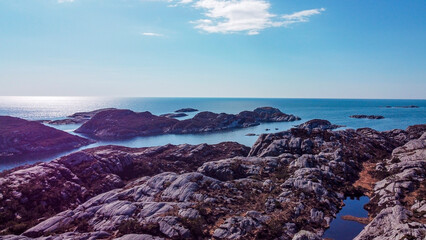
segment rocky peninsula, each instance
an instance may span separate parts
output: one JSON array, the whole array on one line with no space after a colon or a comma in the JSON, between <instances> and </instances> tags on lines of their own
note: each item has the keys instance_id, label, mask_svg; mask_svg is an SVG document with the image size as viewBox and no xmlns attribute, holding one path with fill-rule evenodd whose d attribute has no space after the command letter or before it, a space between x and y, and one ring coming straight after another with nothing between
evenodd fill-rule
<instances>
[{"instance_id":1,"label":"rocky peninsula","mask_svg":"<svg viewBox=\"0 0 426 240\"><path fill-rule=\"evenodd\" d=\"M64 119L54 120L41 120L38 122L46 123L44 124L59 125L78 124L82 124L86 122L92 117L98 113L104 111L109 110L113 110L116 108L102 108L104 109L93 110L95 111L83 112L78 112L71 115Z\"/></svg>"},{"instance_id":2,"label":"rocky peninsula","mask_svg":"<svg viewBox=\"0 0 426 240\"><path fill-rule=\"evenodd\" d=\"M320 240L323 233L342 206L346 196L369 195L371 200L367 207L371 221L355 239L424 239L426 235L426 185L426 124L409 127L405 130L377 131L370 128L335 130L336 126L325 120L313 120L286 131L261 135L251 149L235 143L224 143L217 145L168 145L160 147L135 149L113 146L106 146L82 151L63 157L52 162L17 168L1 174L0 181L1 187L0 210L2 233L16 235L5 235L2 239L160 239L267 239ZM30 214L35 205L49 209ZM37 185L36 194L31 190Z\"/></svg>"},{"instance_id":3,"label":"rocky peninsula","mask_svg":"<svg viewBox=\"0 0 426 240\"><path fill-rule=\"evenodd\" d=\"M130 110L112 110L102 111L98 113L75 131L97 139L114 139L129 138L139 136L144 136L164 134L178 134L201 133L227 130L237 128L244 128L258 125L263 122L284 122L300 120L301 118L283 113L278 109L270 107L257 108L253 111L244 111L236 115L223 113L203 112L196 114L193 118L180 121L172 118L153 115L149 112L136 113Z\"/></svg>"},{"instance_id":4,"label":"rocky peninsula","mask_svg":"<svg viewBox=\"0 0 426 240\"><path fill-rule=\"evenodd\" d=\"M0 116L0 159L5 158L11 158L31 154L54 153L74 149L93 143L93 141L58 130L44 125L38 122L26 120L14 117L4 116Z\"/></svg>"}]
</instances>

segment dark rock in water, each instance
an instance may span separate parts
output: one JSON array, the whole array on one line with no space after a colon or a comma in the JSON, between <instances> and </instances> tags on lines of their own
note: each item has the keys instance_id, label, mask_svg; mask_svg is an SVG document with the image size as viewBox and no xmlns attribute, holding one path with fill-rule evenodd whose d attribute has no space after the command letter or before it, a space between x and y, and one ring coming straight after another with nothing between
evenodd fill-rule
<instances>
[{"instance_id":1,"label":"dark rock in water","mask_svg":"<svg viewBox=\"0 0 426 240\"><path fill-rule=\"evenodd\" d=\"M275 130L279 130L279 128L275 128Z\"/></svg>"},{"instance_id":2,"label":"dark rock in water","mask_svg":"<svg viewBox=\"0 0 426 240\"><path fill-rule=\"evenodd\" d=\"M358 194L372 194L368 209L373 220L356 239L425 239L426 227L424 223L425 201L425 177L426 125L420 125L402 130L394 130L382 132L367 128L332 131L329 123L317 120L299 128L294 128L286 131L261 135L250 151L249 156L225 157L229 155L245 155L247 149L237 144L233 147L226 144L219 146L213 151L206 145L191 146L186 145L136 149L109 146L82 151L84 158L73 157L61 164L72 172L69 182L81 180L85 193L96 192L99 188L102 194L92 193L91 198L73 202L73 206L58 214L35 221L33 227L21 227L24 232L20 239L43 236L53 239L79 239L96 238L95 233L103 233L104 238L115 239L273 239L319 239L343 205L344 198ZM24 169L10 172L0 179L2 198L11 199L12 203L0 209L6 209L11 220L5 222L9 226L16 226L15 210L30 202L49 199L40 197L28 201L22 196L32 196L27 187L39 177L43 183L60 173L66 176L67 171L29 171ZM365 165L378 165L367 172L374 186L371 190L356 187L355 183L366 176L360 174ZM126 185L107 191L108 187L95 187L107 182L120 183L121 179ZM46 186L46 191L37 191L44 194L53 190L67 192L61 184L61 188ZM117 175L107 180L103 173ZM58 205L69 202L61 199ZM36 206L45 206L38 201ZM7 240L17 236L6 236ZM28 215L29 219L38 214Z\"/></svg>"},{"instance_id":3,"label":"dark rock in water","mask_svg":"<svg viewBox=\"0 0 426 240\"><path fill-rule=\"evenodd\" d=\"M44 125L38 122L25 120L18 118L6 116L0 116L0 158L16 157L22 155L44 153L54 153L74 149L93 143L93 141L58 130Z\"/></svg>"},{"instance_id":4,"label":"dark rock in water","mask_svg":"<svg viewBox=\"0 0 426 240\"><path fill-rule=\"evenodd\" d=\"M270 131L270 129L268 128L266 128L265 131Z\"/></svg>"},{"instance_id":5,"label":"dark rock in water","mask_svg":"<svg viewBox=\"0 0 426 240\"><path fill-rule=\"evenodd\" d=\"M414 105L411 105L407 106L397 106L394 108L419 108L419 106Z\"/></svg>"},{"instance_id":6,"label":"dark rock in water","mask_svg":"<svg viewBox=\"0 0 426 240\"><path fill-rule=\"evenodd\" d=\"M200 111L198 109L190 108L184 108L174 111L179 113L180 112L184 113L187 112L195 112Z\"/></svg>"},{"instance_id":7,"label":"dark rock in water","mask_svg":"<svg viewBox=\"0 0 426 240\"><path fill-rule=\"evenodd\" d=\"M107 110L98 113L87 122L77 129L76 132L85 134L92 137L102 139L117 139L141 136L145 136L162 134L166 132L174 125L179 122L179 120L156 116L148 112L137 113L130 110Z\"/></svg>"},{"instance_id":8,"label":"dark rock in water","mask_svg":"<svg viewBox=\"0 0 426 240\"><path fill-rule=\"evenodd\" d=\"M256 136L256 134L254 133L248 133L244 136Z\"/></svg>"},{"instance_id":9,"label":"dark rock in water","mask_svg":"<svg viewBox=\"0 0 426 240\"><path fill-rule=\"evenodd\" d=\"M15 224L20 225L22 232L43 219L65 210L74 208L90 198L111 190L124 187L128 181L138 178L148 177L165 172L176 172L181 173L194 171L206 162L247 155L249 148L237 143L227 142L218 144L212 145L203 144L197 145L167 145L159 147L141 148L131 148L116 146L104 146L81 151L68 155L47 163L40 163L29 166L20 167L0 173L0 229L4 229ZM95 209L88 209L89 213ZM147 189L147 195L151 190Z\"/></svg>"},{"instance_id":10,"label":"dark rock in water","mask_svg":"<svg viewBox=\"0 0 426 240\"><path fill-rule=\"evenodd\" d=\"M406 106L384 106L387 108L419 108L419 106L413 105L410 105Z\"/></svg>"},{"instance_id":11,"label":"dark rock in water","mask_svg":"<svg viewBox=\"0 0 426 240\"><path fill-rule=\"evenodd\" d=\"M293 115L286 114L277 109L268 107L258 108L253 111L245 111L236 115L223 113L201 112L195 115L193 118L180 121L175 119L156 116L148 112L136 113L130 110L109 110L100 112L93 117L76 130L76 132L86 134L93 137L101 139L114 139L170 133L177 134L200 133L227 130L237 128L244 128L258 125L262 122L279 122L300 120L300 118Z\"/></svg>"},{"instance_id":12,"label":"dark rock in water","mask_svg":"<svg viewBox=\"0 0 426 240\"><path fill-rule=\"evenodd\" d=\"M163 117L174 118L178 118L188 116L187 114L183 113L169 113L167 114L163 114L159 116Z\"/></svg>"},{"instance_id":13,"label":"dark rock in water","mask_svg":"<svg viewBox=\"0 0 426 240\"><path fill-rule=\"evenodd\" d=\"M384 119L384 117L379 115L351 115L350 118L365 119Z\"/></svg>"}]
</instances>

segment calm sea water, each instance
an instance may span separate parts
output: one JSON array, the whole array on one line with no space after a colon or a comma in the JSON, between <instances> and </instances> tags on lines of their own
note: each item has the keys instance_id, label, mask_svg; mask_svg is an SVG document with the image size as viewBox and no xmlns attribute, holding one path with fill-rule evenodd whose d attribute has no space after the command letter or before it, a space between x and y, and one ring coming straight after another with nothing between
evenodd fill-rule
<instances>
[{"instance_id":1,"label":"calm sea water","mask_svg":"<svg viewBox=\"0 0 426 240\"><path fill-rule=\"evenodd\" d=\"M347 215L358 217L368 217L368 212L362 207L369 202L369 198L365 196L358 199L352 199L348 198L344 201L345 205L337 215L335 219L330 223L330 228L325 231L323 238L328 238L336 240L351 240L355 238L363 229L365 225L357 222L344 220L340 217Z\"/></svg>"},{"instance_id":2,"label":"calm sea water","mask_svg":"<svg viewBox=\"0 0 426 240\"><path fill-rule=\"evenodd\" d=\"M0 97L0 115L6 115L18 117L30 120L55 119L60 119L78 111L89 111L101 108L113 107L138 111L149 111L155 114L169 113L181 108L188 107L196 108L202 111L207 111L231 113L238 113L244 110L252 110L258 107L267 106L277 107L284 112L299 116L303 119L297 122L283 123L266 123L254 127L229 131L205 134L175 135L166 135L146 137L140 137L122 141L101 141L83 148L112 144L135 147L157 146L167 144L179 144L186 143L193 144L206 143L213 144L225 141L235 141L251 147L258 137L244 136L248 133L260 134L265 133L267 128L272 132L286 130L293 126L314 118L326 119L335 124L344 125L350 128L370 127L379 130L388 130L398 128L405 128L410 125L426 123L426 100L361 100L339 99L244 99L222 98L107 98L85 97ZM27 163L33 163L39 161L48 161L70 152L47 156L42 156L19 159L12 161L0 163L0 171ZM348 118L354 114L368 114L383 115L386 119L379 120L357 119ZM72 133L79 125L54 126L54 127ZM407 105L417 105L421 108L385 108L385 106L405 106ZM197 113L190 113L190 118Z\"/></svg>"}]
</instances>

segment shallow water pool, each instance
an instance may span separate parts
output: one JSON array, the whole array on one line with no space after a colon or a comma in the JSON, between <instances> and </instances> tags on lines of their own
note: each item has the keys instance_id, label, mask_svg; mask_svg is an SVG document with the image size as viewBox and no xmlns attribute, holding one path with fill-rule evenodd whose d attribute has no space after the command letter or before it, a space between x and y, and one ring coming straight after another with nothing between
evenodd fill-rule
<instances>
[{"instance_id":1,"label":"shallow water pool","mask_svg":"<svg viewBox=\"0 0 426 240\"><path fill-rule=\"evenodd\" d=\"M347 215L358 217L368 217L368 212L364 209L364 205L369 202L369 197L363 196L358 199L347 198L344 201L345 205L340 211L330 225L330 228L325 231L323 238L333 239L338 240L351 240L355 238L363 229L366 225L353 221L344 220L340 217Z\"/></svg>"}]
</instances>

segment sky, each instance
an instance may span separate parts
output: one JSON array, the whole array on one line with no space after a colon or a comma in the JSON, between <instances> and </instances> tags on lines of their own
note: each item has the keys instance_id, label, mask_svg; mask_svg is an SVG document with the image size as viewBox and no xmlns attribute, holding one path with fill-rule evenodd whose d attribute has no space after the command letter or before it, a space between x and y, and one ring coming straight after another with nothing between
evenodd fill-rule
<instances>
[{"instance_id":1,"label":"sky","mask_svg":"<svg viewBox=\"0 0 426 240\"><path fill-rule=\"evenodd\" d=\"M149 97L243 97L266 98L367 98L426 99L426 0L403 1L399 0L296 0L68 0L0 0L0 96L116 96Z\"/></svg>"}]
</instances>

